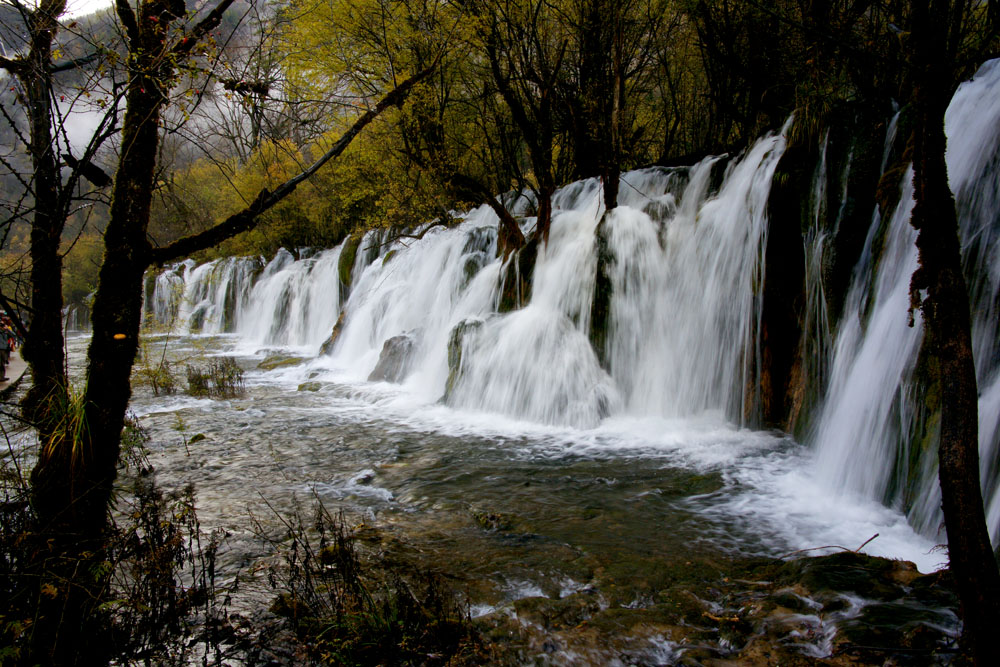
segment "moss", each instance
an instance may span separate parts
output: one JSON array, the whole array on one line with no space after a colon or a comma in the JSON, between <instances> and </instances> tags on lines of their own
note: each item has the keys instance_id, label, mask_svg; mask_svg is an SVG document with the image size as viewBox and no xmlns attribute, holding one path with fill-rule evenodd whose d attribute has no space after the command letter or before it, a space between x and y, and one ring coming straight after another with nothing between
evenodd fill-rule
<instances>
[{"instance_id":1,"label":"moss","mask_svg":"<svg viewBox=\"0 0 1000 667\"><path fill-rule=\"evenodd\" d=\"M257 364L258 369L267 371L279 368L294 366L300 364L304 358L282 355L271 355Z\"/></svg>"},{"instance_id":2,"label":"moss","mask_svg":"<svg viewBox=\"0 0 1000 667\"><path fill-rule=\"evenodd\" d=\"M314 381L299 384L296 391L304 391L315 392L319 391L323 387L322 383Z\"/></svg>"},{"instance_id":3,"label":"moss","mask_svg":"<svg viewBox=\"0 0 1000 667\"><path fill-rule=\"evenodd\" d=\"M359 247L363 238L363 233L359 232L354 232L344 243L338 262L338 276L341 292L341 302L343 303L349 295L352 281L352 272Z\"/></svg>"}]
</instances>

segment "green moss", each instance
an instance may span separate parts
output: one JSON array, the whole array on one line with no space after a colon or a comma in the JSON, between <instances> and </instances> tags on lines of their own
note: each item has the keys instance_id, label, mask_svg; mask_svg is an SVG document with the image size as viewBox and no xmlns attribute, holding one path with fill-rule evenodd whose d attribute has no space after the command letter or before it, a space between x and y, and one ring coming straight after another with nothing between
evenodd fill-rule
<instances>
[{"instance_id":1,"label":"green moss","mask_svg":"<svg viewBox=\"0 0 1000 667\"><path fill-rule=\"evenodd\" d=\"M292 366L300 364L304 358L281 355L271 355L258 363L257 368L263 370L272 370L279 368Z\"/></svg>"},{"instance_id":2,"label":"green moss","mask_svg":"<svg viewBox=\"0 0 1000 667\"><path fill-rule=\"evenodd\" d=\"M352 272L359 247L363 238L363 233L357 232L349 237L344 243L338 262L338 276L341 286L344 291L344 298L350 290L352 279Z\"/></svg>"}]
</instances>

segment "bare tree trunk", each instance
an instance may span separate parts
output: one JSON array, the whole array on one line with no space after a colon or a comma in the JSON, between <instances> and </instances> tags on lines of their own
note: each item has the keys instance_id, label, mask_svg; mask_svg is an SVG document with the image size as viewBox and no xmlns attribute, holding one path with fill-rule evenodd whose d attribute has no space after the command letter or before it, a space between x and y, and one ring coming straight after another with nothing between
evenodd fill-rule
<instances>
[{"instance_id":1,"label":"bare tree trunk","mask_svg":"<svg viewBox=\"0 0 1000 667\"><path fill-rule=\"evenodd\" d=\"M1000 622L1000 571L989 539L980 484L978 440L978 393L971 341L971 321L968 292L961 265L958 223L954 199L949 187L945 151L944 114L953 89L954 38L960 29L963 3L924 0L914 3L912 39L916 45L912 57L914 81L913 103L915 114L913 141L915 204L911 221L918 234L919 266L911 281L911 299L923 314L927 349L938 359L942 398L939 455L939 475L951 567L957 586L962 609L963 643L977 665L1000 665L1000 646L993 635Z\"/></svg>"},{"instance_id":2,"label":"bare tree trunk","mask_svg":"<svg viewBox=\"0 0 1000 667\"><path fill-rule=\"evenodd\" d=\"M56 414L66 405L66 385L62 313L62 260L59 249L66 217L59 204L59 159L53 144L51 102L52 86L51 63L53 42L58 26L57 19L65 8L65 0L47 0L28 16L30 44L29 54L14 70L23 87L29 122L30 151L32 161L34 213L30 237L31 278L31 305L33 313L22 353L30 368L33 381L23 403L24 413L29 422L36 424L43 440L50 436Z\"/></svg>"}]
</instances>

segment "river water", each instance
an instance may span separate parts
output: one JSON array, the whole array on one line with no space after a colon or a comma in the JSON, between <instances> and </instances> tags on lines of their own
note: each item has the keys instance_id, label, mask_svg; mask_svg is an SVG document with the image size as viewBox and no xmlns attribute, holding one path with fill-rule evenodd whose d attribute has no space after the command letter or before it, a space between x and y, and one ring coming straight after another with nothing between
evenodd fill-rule
<instances>
[{"instance_id":1,"label":"river water","mask_svg":"<svg viewBox=\"0 0 1000 667\"><path fill-rule=\"evenodd\" d=\"M197 266L190 261L161 272L146 288L146 323L173 331L145 336L144 364L165 354L177 369L221 355L234 357L246 373L247 395L229 400L155 395L138 385L131 406L151 435L151 461L167 488L195 485L202 525L231 532L222 563L227 572L250 569L267 551L247 526L251 514L277 529L277 517L316 499L381 532L382 549L404 553L447 574L464 591L475 615L507 614L524 598L558 599L591 590L609 607L640 610L673 581L722 577L730 565L747 557L853 550L912 561L925 573L944 565L932 449L910 454L917 388L913 375L921 329L907 326L908 283L915 262L906 178L896 215L883 223L876 212L841 321L834 322L821 297L810 296L809 363L825 370L816 426L803 444L782 433L739 426L757 345L767 200L786 136L776 132L728 163L711 157L688 169L625 173L620 208L603 217L598 181L581 181L557 192L550 240L538 253L530 299L515 313L497 314L499 275L507 269L496 256L496 218L486 207L462 215L461 225L432 229L419 240L388 242L370 232L349 262L340 261L346 247L261 258L231 258ZM997 229L1000 64L993 62L960 89L949 111L949 168L962 219L964 247L973 277L974 327L980 378L983 469L993 533L1000 524L1000 496L996 462L1000 415L1000 361L995 353L1000 256L991 240ZM600 238L610 256L607 346L596 351L589 338ZM810 290L816 291L825 231L805 233ZM405 369L389 382L367 379L393 344ZM332 347L320 348L342 312L344 326ZM86 336L70 338L71 357L81 358ZM670 646L647 639L646 651L671 656ZM526 231L533 223L530 201L518 204ZM899 461L921 457L914 471L900 471ZM449 356L456 345L462 351L458 375ZM819 191L826 167L821 161L815 179ZM899 488L919 499L904 504Z\"/></svg>"},{"instance_id":2,"label":"river water","mask_svg":"<svg viewBox=\"0 0 1000 667\"><path fill-rule=\"evenodd\" d=\"M868 553L912 560L925 572L941 565L944 557L910 528L902 514L860 497L852 499L824 491L809 451L782 434L737 428L712 411L695 418L607 419L594 429L546 426L482 412L455 409L408 393L389 383L350 382L327 358L309 359L265 371L257 366L277 352L273 349L249 350L237 336L150 336L147 354L158 355L165 343L169 357L198 363L217 353L234 356L246 370L247 394L241 398L222 400L175 395L155 398L148 387L137 386L131 407L151 434L151 462L167 487L195 484L202 523L244 533L248 510L266 516L268 504L282 512L314 496L333 508L392 527L424 550L489 583L491 604L542 591L551 594L589 584L595 564L633 557L670 560L725 555L775 555L829 545L856 548L877 532L880 536L865 547ZM501 517L499 529L481 519L491 513ZM86 337L71 338L70 346L82 352Z\"/></svg>"}]
</instances>

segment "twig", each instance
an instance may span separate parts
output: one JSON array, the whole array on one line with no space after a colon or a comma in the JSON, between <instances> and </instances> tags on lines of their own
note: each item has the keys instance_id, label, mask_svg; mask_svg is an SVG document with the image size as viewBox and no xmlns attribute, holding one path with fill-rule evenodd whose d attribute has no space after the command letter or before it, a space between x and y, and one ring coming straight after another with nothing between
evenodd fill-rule
<instances>
[{"instance_id":1,"label":"twig","mask_svg":"<svg viewBox=\"0 0 1000 667\"><path fill-rule=\"evenodd\" d=\"M829 549L839 549L846 552L857 553L865 546L879 536L879 533L876 533L857 548L853 550L840 545L828 545L804 549L793 551L782 555L777 558L783 559L791 556L816 550Z\"/></svg>"}]
</instances>

